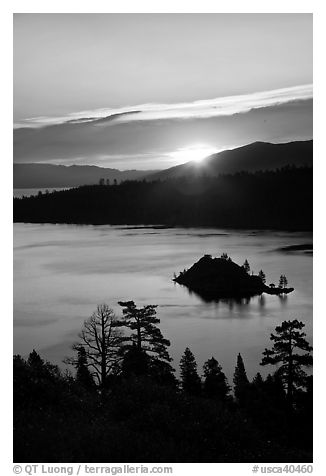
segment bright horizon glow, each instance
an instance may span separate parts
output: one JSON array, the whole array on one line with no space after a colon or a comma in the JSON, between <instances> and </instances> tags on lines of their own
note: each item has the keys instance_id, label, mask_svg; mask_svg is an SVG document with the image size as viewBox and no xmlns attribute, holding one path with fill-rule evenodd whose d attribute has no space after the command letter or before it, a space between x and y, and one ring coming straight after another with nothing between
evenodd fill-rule
<instances>
[{"instance_id":1,"label":"bright horizon glow","mask_svg":"<svg viewBox=\"0 0 326 476\"><path fill-rule=\"evenodd\" d=\"M178 164L182 164L186 162L192 161L197 163L201 163L205 158L215 153L220 151L210 146L200 145L188 146L190 147L181 148L169 154L172 158L178 161Z\"/></svg>"}]
</instances>

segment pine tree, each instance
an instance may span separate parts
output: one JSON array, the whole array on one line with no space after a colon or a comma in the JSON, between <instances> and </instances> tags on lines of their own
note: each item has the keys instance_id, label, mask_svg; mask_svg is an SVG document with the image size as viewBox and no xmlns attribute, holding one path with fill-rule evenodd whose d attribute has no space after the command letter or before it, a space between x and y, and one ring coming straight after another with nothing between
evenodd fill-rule
<instances>
[{"instance_id":1,"label":"pine tree","mask_svg":"<svg viewBox=\"0 0 326 476\"><path fill-rule=\"evenodd\" d=\"M229 392L230 388L227 383L227 379L221 367L216 359L213 357L206 361L203 367L205 380L204 381L204 390L206 395L210 398L216 398L220 400L225 400Z\"/></svg>"},{"instance_id":2,"label":"pine tree","mask_svg":"<svg viewBox=\"0 0 326 476\"><path fill-rule=\"evenodd\" d=\"M132 331L129 337L125 337L125 350L132 350L134 355L137 351L139 355L136 360L139 360L144 371L145 371L144 360L141 354L144 353L148 356L148 364L150 367L150 361L154 359L160 361L165 364L165 370L169 369L170 373L174 371L169 363L172 361L167 349L170 345L170 341L164 338L161 331L157 325L160 321L156 314L157 305L147 305L138 309L133 301L126 302L118 302L123 309L123 316L119 323L120 326L124 326L128 328Z\"/></svg>"},{"instance_id":3,"label":"pine tree","mask_svg":"<svg viewBox=\"0 0 326 476\"><path fill-rule=\"evenodd\" d=\"M295 390L305 385L307 374L303 371L302 367L312 365L312 358L311 354L312 348L305 338L306 334L300 330L306 325L296 320L283 321L281 325L276 327L276 333L271 335L271 339L274 343L272 349L265 349L261 365L278 365L278 369L277 373L286 388L288 401L291 408L293 404L293 394Z\"/></svg>"},{"instance_id":4,"label":"pine tree","mask_svg":"<svg viewBox=\"0 0 326 476\"><path fill-rule=\"evenodd\" d=\"M183 391L192 395L198 395L201 390L201 380L197 372L197 364L195 358L193 354L188 347L187 347L180 361L180 366L181 382Z\"/></svg>"},{"instance_id":5,"label":"pine tree","mask_svg":"<svg viewBox=\"0 0 326 476\"><path fill-rule=\"evenodd\" d=\"M261 388L263 386L264 382L264 381L261 374L258 372L254 377L252 381L252 384L258 388Z\"/></svg>"},{"instance_id":6,"label":"pine tree","mask_svg":"<svg viewBox=\"0 0 326 476\"><path fill-rule=\"evenodd\" d=\"M284 277L282 274L279 279L279 283L278 287L282 289L284 288Z\"/></svg>"},{"instance_id":7,"label":"pine tree","mask_svg":"<svg viewBox=\"0 0 326 476\"><path fill-rule=\"evenodd\" d=\"M33 350L29 355L28 359L27 360L27 364L32 367L43 367L44 363L44 361L37 352L36 352L34 348Z\"/></svg>"},{"instance_id":8,"label":"pine tree","mask_svg":"<svg viewBox=\"0 0 326 476\"><path fill-rule=\"evenodd\" d=\"M264 382L264 387L265 393L268 397L269 400L273 402L273 404L278 406L279 408L283 407L286 402L286 397L282 380L276 371L273 375L269 374Z\"/></svg>"},{"instance_id":9,"label":"pine tree","mask_svg":"<svg viewBox=\"0 0 326 476\"><path fill-rule=\"evenodd\" d=\"M248 392L249 384L243 360L239 352L237 359L237 363L235 369L233 380L234 386L234 394L236 398L240 405L245 404Z\"/></svg>"},{"instance_id":10,"label":"pine tree","mask_svg":"<svg viewBox=\"0 0 326 476\"><path fill-rule=\"evenodd\" d=\"M266 276L264 272L262 271L264 270L260 270L258 274L258 275L261 279L261 280L263 283L264 285L266 282Z\"/></svg>"},{"instance_id":11,"label":"pine tree","mask_svg":"<svg viewBox=\"0 0 326 476\"><path fill-rule=\"evenodd\" d=\"M134 342L131 348L128 349L124 354L122 365L122 376L125 377L144 375L148 373L149 362L149 358L144 350L139 350Z\"/></svg>"},{"instance_id":12,"label":"pine tree","mask_svg":"<svg viewBox=\"0 0 326 476\"><path fill-rule=\"evenodd\" d=\"M250 272L250 268L251 270L249 263L247 259L246 259L243 264L242 266L248 275Z\"/></svg>"},{"instance_id":13,"label":"pine tree","mask_svg":"<svg viewBox=\"0 0 326 476\"><path fill-rule=\"evenodd\" d=\"M87 389L92 389L95 387L95 383L91 373L89 370L89 365L87 359L87 354L85 348L82 346L78 346L80 347L76 348L77 352L76 373L76 381L82 386Z\"/></svg>"}]
</instances>

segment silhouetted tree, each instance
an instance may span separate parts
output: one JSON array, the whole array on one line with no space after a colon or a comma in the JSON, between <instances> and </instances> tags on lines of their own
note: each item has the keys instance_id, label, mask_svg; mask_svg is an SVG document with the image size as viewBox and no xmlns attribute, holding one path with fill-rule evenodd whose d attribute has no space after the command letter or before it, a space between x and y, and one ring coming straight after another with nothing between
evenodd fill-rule
<instances>
[{"instance_id":1,"label":"silhouetted tree","mask_svg":"<svg viewBox=\"0 0 326 476\"><path fill-rule=\"evenodd\" d=\"M192 395L199 395L201 391L201 380L197 372L197 364L195 358L193 354L187 346L184 352L183 356L181 358L180 363L180 367L181 383L183 391Z\"/></svg>"},{"instance_id":2,"label":"silhouetted tree","mask_svg":"<svg viewBox=\"0 0 326 476\"><path fill-rule=\"evenodd\" d=\"M104 178L100 178L99 180L99 184L100 186L104 186L105 182Z\"/></svg>"},{"instance_id":3,"label":"silhouetted tree","mask_svg":"<svg viewBox=\"0 0 326 476\"><path fill-rule=\"evenodd\" d=\"M100 386L102 391L105 389L107 377L111 373L117 373L121 359L120 349L124 341L124 338L121 331L118 327L119 323L112 309L106 304L102 304L97 306L96 310L89 319L85 320L81 333L79 334L80 342L73 345L73 349L77 352L77 358L69 358L65 359L66 363L78 366L78 355L82 346L85 350L86 358L88 368L92 369L92 373Z\"/></svg>"},{"instance_id":4,"label":"silhouetted tree","mask_svg":"<svg viewBox=\"0 0 326 476\"><path fill-rule=\"evenodd\" d=\"M289 405L292 407L293 403L293 393L296 388L302 387L305 383L307 376L302 367L312 365L312 358L311 354L312 348L305 338L306 334L300 330L306 325L298 320L287 321L283 321L281 325L275 328L276 334L271 334L270 338L274 343L272 349L266 349L263 353L264 356L260 365L279 365L277 373L282 380L286 387ZM297 350L302 351L300 354Z\"/></svg>"},{"instance_id":5,"label":"silhouetted tree","mask_svg":"<svg viewBox=\"0 0 326 476\"><path fill-rule=\"evenodd\" d=\"M254 377L252 381L253 385L255 385L257 387L261 388L263 386L264 382L264 381L260 373L258 372Z\"/></svg>"},{"instance_id":6,"label":"silhouetted tree","mask_svg":"<svg viewBox=\"0 0 326 476\"><path fill-rule=\"evenodd\" d=\"M108 179L106 179L106 185L109 186L110 184L110 180Z\"/></svg>"},{"instance_id":7,"label":"silhouetted tree","mask_svg":"<svg viewBox=\"0 0 326 476\"><path fill-rule=\"evenodd\" d=\"M286 288L288 285L288 281L285 275L281 275L279 281L279 288Z\"/></svg>"},{"instance_id":8,"label":"silhouetted tree","mask_svg":"<svg viewBox=\"0 0 326 476\"><path fill-rule=\"evenodd\" d=\"M282 407L285 401L285 393L282 379L277 371L272 375L268 374L264 383L264 388L266 393L271 401L280 408Z\"/></svg>"},{"instance_id":9,"label":"silhouetted tree","mask_svg":"<svg viewBox=\"0 0 326 476\"><path fill-rule=\"evenodd\" d=\"M148 368L148 375L159 384L167 385L176 387L177 383L177 380L174 374L174 370L169 363L160 359L156 357L152 357L149 361Z\"/></svg>"},{"instance_id":10,"label":"silhouetted tree","mask_svg":"<svg viewBox=\"0 0 326 476\"><path fill-rule=\"evenodd\" d=\"M124 353L122 364L122 375L125 377L144 375L144 374L148 373L149 358L145 351L141 349L138 349L134 342L131 347Z\"/></svg>"},{"instance_id":11,"label":"silhouetted tree","mask_svg":"<svg viewBox=\"0 0 326 476\"><path fill-rule=\"evenodd\" d=\"M248 391L249 383L246 372L243 360L240 352L237 357L237 363L235 369L233 380L234 386L234 394L236 398L240 405L244 404L246 400Z\"/></svg>"},{"instance_id":12,"label":"silhouetted tree","mask_svg":"<svg viewBox=\"0 0 326 476\"><path fill-rule=\"evenodd\" d=\"M29 355L27 360L27 364L32 367L41 367L44 365L44 361L37 352L36 352L34 348L33 350Z\"/></svg>"},{"instance_id":13,"label":"silhouetted tree","mask_svg":"<svg viewBox=\"0 0 326 476\"><path fill-rule=\"evenodd\" d=\"M250 266L248 260L246 259L243 264L242 266L248 275L250 272Z\"/></svg>"},{"instance_id":14,"label":"silhouetted tree","mask_svg":"<svg viewBox=\"0 0 326 476\"><path fill-rule=\"evenodd\" d=\"M148 355L150 360L155 359L164 362L171 373L173 370L169 363L172 360L166 347L170 346L170 341L164 338L161 331L157 325L160 321L156 314L157 305L147 305L137 309L135 302L131 301L124 302L120 301L119 304L123 309L123 316L119 323L120 326L125 326L131 330L131 335L125 338L125 350L132 350L133 356L137 351L139 354L136 360L141 362L141 368L145 369L144 364L144 359L142 353L144 352Z\"/></svg>"},{"instance_id":15,"label":"silhouetted tree","mask_svg":"<svg viewBox=\"0 0 326 476\"><path fill-rule=\"evenodd\" d=\"M262 271L264 270L260 270L258 274L258 275L261 279L264 284L266 283L266 276L264 272Z\"/></svg>"},{"instance_id":16,"label":"silhouetted tree","mask_svg":"<svg viewBox=\"0 0 326 476\"><path fill-rule=\"evenodd\" d=\"M88 365L86 349L82 346L76 346L77 355L77 359L75 367L76 367L76 381L81 385L87 389L92 389L96 386L92 375L90 371Z\"/></svg>"},{"instance_id":17,"label":"silhouetted tree","mask_svg":"<svg viewBox=\"0 0 326 476\"><path fill-rule=\"evenodd\" d=\"M229 258L227 253L222 253L221 257L219 258L226 260L230 259Z\"/></svg>"},{"instance_id":18,"label":"silhouetted tree","mask_svg":"<svg viewBox=\"0 0 326 476\"><path fill-rule=\"evenodd\" d=\"M206 361L203 367L205 380L204 381L204 390L206 395L211 398L216 398L220 400L225 400L229 392L230 388L227 383L227 379L223 371L221 366L216 359L213 357Z\"/></svg>"}]
</instances>

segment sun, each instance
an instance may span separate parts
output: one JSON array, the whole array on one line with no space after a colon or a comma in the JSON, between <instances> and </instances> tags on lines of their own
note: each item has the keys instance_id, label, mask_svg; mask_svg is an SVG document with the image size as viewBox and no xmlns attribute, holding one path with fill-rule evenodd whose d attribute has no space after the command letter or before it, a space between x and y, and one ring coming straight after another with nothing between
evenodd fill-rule
<instances>
[{"instance_id":1,"label":"sun","mask_svg":"<svg viewBox=\"0 0 326 476\"><path fill-rule=\"evenodd\" d=\"M179 165L180 164L191 161L195 162L199 164L208 156L212 154L217 152L217 149L210 146L200 145L195 145L187 147L183 148L180 148L170 154L169 155L175 159Z\"/></svg>"}]
</instances>

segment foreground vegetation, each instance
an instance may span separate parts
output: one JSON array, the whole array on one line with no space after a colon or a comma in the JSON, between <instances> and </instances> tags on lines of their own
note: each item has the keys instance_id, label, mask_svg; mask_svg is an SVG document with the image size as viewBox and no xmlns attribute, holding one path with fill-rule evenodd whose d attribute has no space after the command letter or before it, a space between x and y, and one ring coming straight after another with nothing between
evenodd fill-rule
<instances>
[{"instance_id":1,"label":"foreground vegetation","mask_svg":"<svg viewBox=\"0 0 326 476\"><path fill-rule=\"evenodd\" d=\"M304 324L296 320L283 322L271 336L272 347L263 352L261 365L277 365L277 370L265 379L258 373L252 381L248 380L242 356L238 354L233 381L233 392L221 367L215 357L209 358L204 364L202 377L198 372L195 358L190 349L186 349L180 361L180 381L175 377L168 351L169 341L161 334L155 306L149 305L138 309L133 301L120 302L123 312L119 319L107 305L100 305L91 317L86 321L74 346L74 356L65 360L76 368L74 374L60 371L58 367L44 360L34 350L25 361L20 355L14 356L14 462L250 462L310 462L312 458L312 377L304 373L304 367L312 365L311 348L302 331Z\"/></svg>"},{"instance_id":2,"label":"foreground vegetation","mask_svg":"<svg viewBox=\"0 0 326 476\"><path fill-rule=\"evenodd\" d=\"M251 173L244 172L231 175L221 175L217 177L203 176L191 179L172 179L164 181L147 182L127 181L120 184L84 186L73 189L14 200L14 222L21 222L95 224L159 224L167 226L215 226L220 227L301 230L312 230L312 167L286 167L280 170Z\"/></svg>"}]
</instances>

